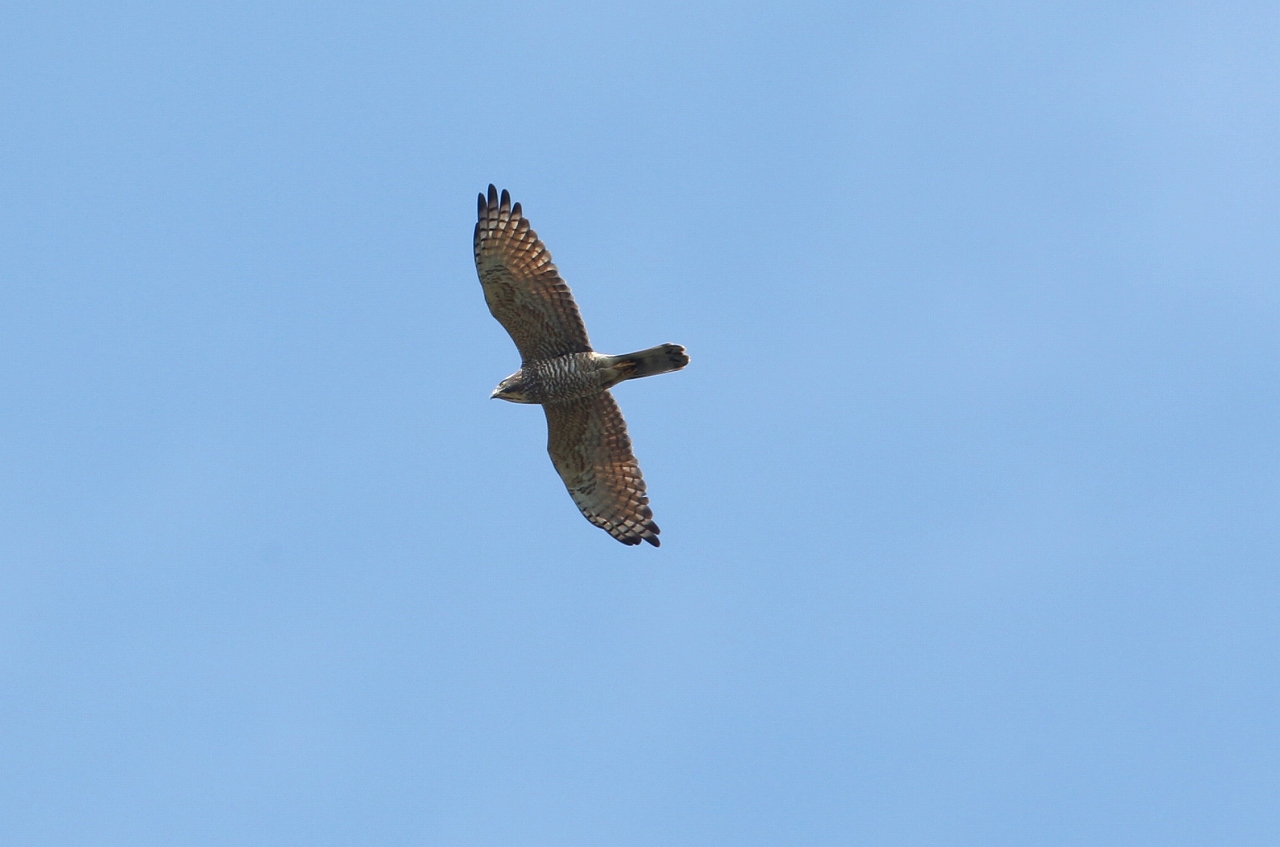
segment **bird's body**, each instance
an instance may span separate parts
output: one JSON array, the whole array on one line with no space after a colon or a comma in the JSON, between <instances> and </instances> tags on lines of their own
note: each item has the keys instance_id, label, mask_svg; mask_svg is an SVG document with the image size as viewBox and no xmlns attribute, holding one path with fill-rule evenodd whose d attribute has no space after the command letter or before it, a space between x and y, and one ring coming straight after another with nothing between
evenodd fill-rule
<instances>
[{"instance_id":1,"label":"bird's body","mask_svg":"<svg viewBox=\"0 0 1280 847\"><path fill-rule=\"evenodd\" d=\"M689 361L682 346L666 344L655 348L621 356L612 356L595 352L574 353L525 363L520 370L502 381L492 396L512 402L540 404L565 402L589 396L608 389L622 381L680 369Z\"/></svg>"},{"instance_id":2,"label":"bird's body","mask_svg":"<svg viewBox=\"0 0 1280 847\"><path fill-rule=\"evenodd\" d=\"M491 312L511 335L522 357L522 369L503 380L491 395L495 398L543 406L548 420L548 451L559 474L584 516L626 545L644 541L658 547L658 528L653 521L645 486L631 447L624 420L608 389L624 380L682 369L689 361L683 347L669 343L635 353L613 356L593 352L572 295L551 260L550 254L524 218L519 204L511 205L508 193L490 185L487 195L481 194L474 242L477 271Z\"/></svg>"},{"instance_id":3,"label":"bird's body","mask_svg":"<svg viewBox=\"0 0 1280 847\"><path fill-rule=\"evenodd\" d=\"M501 383L492 396L513 402L540 404L572 401L607 389L617 382L616 369L610 367L613 358L594 352L584 352L531 361Z\"/></svg>"}]
</instances>

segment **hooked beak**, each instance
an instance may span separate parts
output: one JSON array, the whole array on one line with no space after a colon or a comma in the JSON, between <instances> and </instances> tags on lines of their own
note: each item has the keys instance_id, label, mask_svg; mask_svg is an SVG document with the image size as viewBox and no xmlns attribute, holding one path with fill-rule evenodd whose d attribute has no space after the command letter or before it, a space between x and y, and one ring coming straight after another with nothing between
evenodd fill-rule
<instances>
[{"instance_id":1,"label":"hooked beak","mask_svg":"<svg viewBox=\"0 0 1280 847\"><path fill-rule=\"evenodd\" d=\"M490 399L499 399L500 389L496 389L490 394Z\"/></svg>"}]
</instances>

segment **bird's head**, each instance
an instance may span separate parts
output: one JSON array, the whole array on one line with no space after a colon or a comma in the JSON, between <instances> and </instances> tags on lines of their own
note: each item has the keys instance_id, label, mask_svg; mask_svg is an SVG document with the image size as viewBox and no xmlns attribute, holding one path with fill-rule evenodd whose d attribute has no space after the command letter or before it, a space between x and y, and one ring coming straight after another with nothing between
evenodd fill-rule
<instances>
[{"instance_id":1,"label":"bird's head","mask_svg":"<svg viewBox=\"0 0 1280 847\"><path fill-rule=\"evenodd\" d=\"M525 391L522 371L518 371L500 382L491 395L491 399L500 399L515 403L533 404L537 402L528 397Z\"/></svg>"}]
</instances>

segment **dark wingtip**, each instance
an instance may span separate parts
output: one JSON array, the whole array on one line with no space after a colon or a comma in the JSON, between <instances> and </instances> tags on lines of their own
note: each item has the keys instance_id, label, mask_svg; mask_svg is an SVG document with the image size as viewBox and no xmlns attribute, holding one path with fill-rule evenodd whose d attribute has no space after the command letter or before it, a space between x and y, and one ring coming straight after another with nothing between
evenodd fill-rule
<instances>
[{"instance_id":1,"label":"dark wingtip","mask_svg":"<svg viewBox=\"0 0 1280 847\"><path fill-rule=\"evenodd\" d=\"M497 190L494 184L490 184L488 187L487 198L487 202L489 206L497 206L498 197Z\"/></svg>"},{"instance_id":2,"label":"dark wingtip","mask_svg":"<svg viewBox=\"0 0 1280 847\"><path fill-rule=\"evenodd\" d=\"M500 208L510 208L510 197L509 192L505 189L501 190L500 204Z\"/></svg>"},{"instance_id":3,"label":"dark wingtip","mask_svg":"<svg viewBox=\"0 0 1280 847\"><path fill-rule=\"evenodd\" d=\"M647 536L643 539L656 548L656 547L660 547L660 539L655 536Z\"/></svg>"},{"instance_id":4,"label":"dark wingtip","mask_svg":"<svg viewBox=\"0 0 1280 847\"><path fill-rule=\"evenodd\" d=\"M478 215L482 220L485 214L487 205L486 202L486 198L484 193L480 193L478 196Z\"/></svg>"},{"instance_id":5,"label":"dark wingtip","mask_svg":"<svg viewBox=\"0 0 1280 847\"><path fill-rule=\"evenodd\" d=\"M520 203L516 202L512 207L511 213L513 218L522 218L522 211Z\"/></svg>"}]
</instances>

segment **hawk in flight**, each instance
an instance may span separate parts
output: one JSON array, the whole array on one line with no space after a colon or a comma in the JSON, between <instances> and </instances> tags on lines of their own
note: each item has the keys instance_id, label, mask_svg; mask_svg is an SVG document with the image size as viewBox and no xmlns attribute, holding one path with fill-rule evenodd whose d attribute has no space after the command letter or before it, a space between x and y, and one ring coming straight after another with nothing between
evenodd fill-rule
<instances>
[{"instance_id":1,"label":"hawk in flight","mask_svg":"<svg viewBox=\"0 0 1280 847\"><path fill-rule=\"evenodd\" d=\"M522 358L521 368L498 385L491 397L513 402L543 405L548 425L548 452L559 475L584 517L624 544L637 546L642 540L658 547L659 527L654 523L645 488L622 415L608 388L622 381L678 370L690 362L682 346L667 344L624 355L606 355L593 351L575 301L545 247L522 214L520 203L512 205L507 191L499 192L490 184L487 195L480 194L474 240L476 268L490 311L511 336Z\"/></svg>"}]
</instances>

